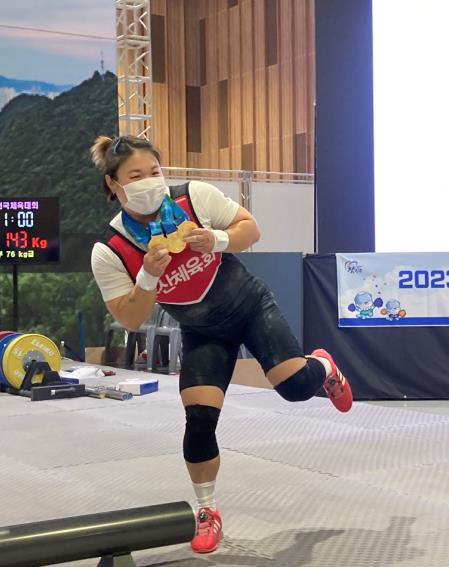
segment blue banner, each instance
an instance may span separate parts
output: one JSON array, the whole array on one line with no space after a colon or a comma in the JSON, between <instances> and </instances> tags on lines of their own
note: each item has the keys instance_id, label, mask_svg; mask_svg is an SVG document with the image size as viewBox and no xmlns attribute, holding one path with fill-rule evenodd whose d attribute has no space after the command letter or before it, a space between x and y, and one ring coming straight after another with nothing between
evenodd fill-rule
<instances>
[{"instance_id":1,"label":"blue banner","mask_svg":"<svg viewBox=\"0 0 449 567\"><path fill-rule=\"evenodd\" d=\"M340 327L442 326L449 326L449 253L364 253L359 254L337 254L338 306L338 322Z\"/></svg>"}]
</instances>

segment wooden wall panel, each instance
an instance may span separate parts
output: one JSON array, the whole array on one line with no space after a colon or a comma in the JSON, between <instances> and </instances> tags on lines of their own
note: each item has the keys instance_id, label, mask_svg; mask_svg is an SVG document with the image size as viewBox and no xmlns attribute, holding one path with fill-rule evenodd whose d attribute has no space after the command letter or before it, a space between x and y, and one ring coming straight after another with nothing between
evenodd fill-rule
<instances>
[{"instance_id":1,"label":"wooden wall panel","mask_svg":"<svg viewBox=\"0 0 449 567\"><path fill-rule=\"evenodd\" d=\"M309 0L296 0L293 7L294 37L293 36L294 58L294 65L293 78L295 87L294 92L295 118L295 133L302 133L306 131L307 125L307 118L306 114L307 102L307 59L306 54L307 50L306 37L306 5Z\"/></svg>"},{"instance_id":2,"label":"wooden wall panel","mask_svg":"<svg viewBox=\"0 0 449 567\"><path fill-rule=\"evenodd\" d=\"M229 79L223 79L218 84L218 140L220 149L225 149L230 146L229 139Z\"/></svg>"},{"instance_id":3,"label":"wooden wall panel","mask_svg":"<svg viewBox=\"0 0 449 567\"><path fill-rule=\"evenodd\" d=\"M186 69L185 78L187 86L200 86L200 33L198 13L198 3L187 0L184 0L184 18L185 40L185 51Z\"/></svg>"},{"instance_id":4,"label":"wooden wall panel","mask_svg":"<svg viewBox=\"0 0 449 567\"><path fill-rule=\"evenodd\" d=\"M279 44L280 102L281 124L280 128L281 134L280 171L294 171L294 149L293 139L295 131L294 128L294 83L292 79L293 75L293 44L292 40L293 30L293 3L290 1L282 1L279 5Z\"/></svg>"},{"instance_id":5,"label":"wooden wall panel","mask_svg":"<svg viewBox=\"0 0 449 567\"><path fill-rule=\"evenodd\" d=\"M252 143L254 139L254 59L253 32L253 4L252 0L241 0L240 20L241 26L241 74L242 96L242 140L241 138L242 145Z\"/></svg>"},{"instance_id":6,"label":"wooden wall panel","mask_svg":"<svg viewBox=\"0 0 449 567\"><path fill-rule=\"evenodd\" d=\"M228 0L217 0L217 10L218 14L217 29L218 46L217 47L218 64L217 89L217 120L219 148L218 153L219 158L218 163L218 167L222 169L230 169L231 166L229 142L227 147L223 147L222 142L225 132L223 132L224 120L226 123L226 136L229 141L229 111L227 117L223 117L223 108L220 104L220 96L223 96L223 83L221 88L220 81L229 81L229 61L230 39L229 35ZM228 110L229 105L226 102Z\"/></svg>"},{"instance_id":7,"label":"wooden wall panel","mask_svg":"<svg viewBox=\"0 0 449 567\"><path fill-rule=\"evenodd\" d=\"M217 83L219 79L219 30L222 26L222 22L219 19L219 8L220 4L218 0L207 0L205 18L206 16L206 50L207 54L206 59L206 84L209 85Z\"/></svg>"},{"instance_id":8,"label":"wooden wall panel","mask_svg":"<svg viewBox=\"0 0 449 567\"><path fill-rule=\"evenodd\" d=\"M241 72L241 49L240 45L241 41L240 24L240 3L229 9L229 43L230 47L229 56L229 92L228 90L229 132L231 167L233 169L241 169L242 124L242 104L241 93L242 89Z\"/></svg>"},{"instance_id":9,"label":"wooden wall panel","mask_svg":"<svg viewBox=\"0 0 449 567\"><path fill-rule=\"evenodd\" d=\"M280 100L280 78L278 58L278 38L277 27L279 19L277 14L278 2L275 0L265 0L265 29L266 33L265 42L267 73L268 118L268 158L269 171L280 171ZM272 26L275 31L271 32Z\"/></svg>"},{"instance_id":10,"label":"wooden wall panel","mask_svg":"<svg viewBox=\"0 0 449 567\"><path fill-rule=\"evenodd\" d=\"M161 151L161 158L164 165L168 165L170 161L169 132L168 90L167 84L161 83L153 83L152 87L153 103L153 140L156 146Z\"/></svg>"},{"instance_id":11,"label":"wooden wall panel","mask_svg":"<svg viewBox=\"0 0 449 567\"><path fill-rule=\"evenodd\" d=\"M307 24L306 45L306 51L307 63L306 67L307 89L307 106L306 110L307 118L307 171L314 172L314 148L315 132L314 105L316 98L316 71L315 42L315 8L313 0L307 0L306 20ZM309 47L313 45L313 50Z\"/></svg>"},{"instance_id":12,"label":"wooden wall panel","mask_svg":"<svg viewBox=\"0 0 449 567\"><path fill-rule=\"evenodd\" d=\"M278 63L278 6L283 0L264 0L265 13L265 17L264 21L265 25L265 52L266 66L268 67Z\"/></svg>"},{"instance_id":13,"label":"wooden wall panel","mask_svg":"<svg viewBox=\"0 0 449 567\"><path fill-rule=\"evenodd\" d=\"M218 36L218 80L229 79L229 32L228 9L227 0L218 0L217 4L218 16L218 30L217 28Z\"/></svg>"},{"instance_id":14,"label":"wooden wall panel","mask_svg":"<svg viewBox=\"0 0 449 567\"><path fill-rule=\"evenodd\" d=\"M201 86L186 86L186 117L187 139L187 152L202 153L202 138L201 134L202 132L201 125L202 120L201 111Z\"/></svg>"},{"instance_id":15,"label":"wooden wall panel","mask_svg":"<svg viewBox=\"0 0 449 567\"><path fill-rule=\"evenodd\" d=\"M201 153L194 153L188 152L187 155L187 167L192 168L200 168L198 169L204 168L203 158Z\"/></svg>"},{"instance_id":16,"label":"wooden wall panel","mask_svg":"<svg viewBox=\"0 0 449 567\"><path fill-rule=\"evenodd\" d=\"M313 172L315 73L314 21L314 0L152 0L152 14L165 17L165 81L153 84L154 122L154 140L166 157L165 163L175 166L189 166L217 169L238 169L251 166L257 170L290 172L299 167ZM158 80L164 74L158 68ZM187 91L189 95L189 104L185 104Z\"/></svg>"},{"instance_id":17,"label":"wooden wall panel","mask_svg":"<svg viewBox=\"0 0 449 567\"><path fill-rule=\"evenodd\" d=\"M294 143L294 167L293 171L299 172L303 172L307 170L307 145L306 136L305 132L300 134L295 134Z\"/></svg>"},{"instance_id":18,"label":"wooden wall panel","mask_svg":"<svg viewBox=\"0 0 449 567\"><path fill-rule=\"evenodd\" d=\"M267 97L266 59L265 54L265 20L264 3L256 1L253 6L254 12L254 86L255 97L254 104L254 110L255 114L254 121L255 161L255 170L264 171L268 170L268 120Z\"/></svg>"},{"instance_id":19,"label":"wooden wall panel","mask_svg":"<svg viewBox=\"0 0 449 567\"><path fill-rule=\"evenodd\" d=\"M253 171L254 169L253 152L253 144L245 144L243 145L242 146L242 155L241 159L242 163L241 168L242 166L242 170L249 171Z\"/></svg>"},{"instance_id":20,"label":"wooden wall panel","mask_svg":"<svg viewBox=\"0 0 449 567\"><path fill-rule=\"evenodd\" d=\"M166 13L166 0L151 0L151 12L152 14L161 15L165 15Z\"/></svg>"},{"instance_id":21,"label":"wooden wall panel","mask_svg":"<svg viewBox=\"0 0 449 567\"><path fill-rule=\"evenodd\" d=\"M269 159L268 166L268 171L280 172L280 119L279 96L280 87L279 80L279 65L272 65L267 68L268 106L268 131L269 135L268 144L268 155Z\"/></svg>"},{"instance_id":22,"label":"wooden wall panel","mask_svg":"<svg viewBox=\"0 0 449 567\"><path fill-rule=\"evenodd\" d=\"M218 118L218 12L218 0L208 0L206 4L205 34L206 50L206 83L202 88L202 128L204 144L203 145L203 163L202 167L211 168L215 168L219 167Z\"/></svg>"},{"instance_id":23,"label":"wooden wall panel","mask_svg":"<svg viewBox=\"0 0 449 567\"><path fill-rule=\"evenodd\" d=\"M185 44L186 100L187 148L187 166L196 168L201 166L205 158L203 151L203 91L201 87L204 83L206 78L206 64L205 41L206 24L204 16L204 0L184 0Z\"/></svg>"},{"instance_id":24,"label":"wooden wall panel","mask_svg":"<svg viewBox=\"0 0 449 567\"><path fill-rule=\"evenodd\" d=\"M185 75L184 6L183 0L169 0L166 5L167 13L167 29L169 33L167 44L168 105L169 125L170 165L185 166L187 162L186 149L186 84Z\"/></svg>"},{"instance_id":25,"label":"wooden wall panel","mask_svg":"<svg viewBox=\"0 0 449 567\"><path fill-rule=\"evenodd\" d=\"M152 89L153 107L152 111L153 115L153 141L161 153L162 162L167 165L170 159L169 142L169 124L168 101L167 68L167 48L166 9L165 0L152 0L151 6L152 10L152 14L158 18L163 18L164 30L164 37L163 54L158 51L163 48L158 45L155 49L154 43L152 47L154 50L152 54L152 59L159 58L163 58L165 69L164 78L164 82L153 82ZM159 24L162 20L156 20ZM152 29L152 37L153 35L153 27Z\"/></svg>"},{"instance_id":26,"label":"wooden wall panel","mask_svg":"<svg viewBox=\"0 0 449 567\"><path fill-rule=\"evenodd\" d=\"M202 119L203 161L202 167L209 168L217 168L219 159L218 154L218 123L217 118L218 110L217 106L218 92L218 83L214 83L202 87Z\"/></svg>"},{"instance_id":27,"label":"wooden wall panel","mask_svg":"<svg viewBox=\"0 0 449 567\"><path fill-rule=\"evenodd\" d=\"M207 60L206 37L206 18L201 18L199 21L199 41L200 71L200 85L202 86L207 84Z\"/></svg>"},{"instance_id":28,"label":"wooden wall panel","mask_svg":"<svg viewBox=\"0 0 449 567\"><path fill-rule=\"evenodd\" d=\"M152 81L155 83L166 83L166 69L165 44L166 46L165 37L165 16L155 14L151 14L151 35L152 49L151 53L152 57Z\"/></svg>"}]
</instances>

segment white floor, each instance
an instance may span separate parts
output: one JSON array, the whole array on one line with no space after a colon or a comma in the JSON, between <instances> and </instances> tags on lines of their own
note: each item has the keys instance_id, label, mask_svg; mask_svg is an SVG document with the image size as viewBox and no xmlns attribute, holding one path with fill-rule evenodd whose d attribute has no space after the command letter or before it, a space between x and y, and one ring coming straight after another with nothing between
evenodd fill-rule
<instances>
[{"instance_id":1,"label":"white floor","mask_svg":"<svg viewBox=\"0 0 449 567\"><path fill-rule=\"evenodd\" d=\"M392 408L399 408L407 410L444 415L449 415L449 400L405 400L403 401L391 401L369 402L374 405L382 406Z\"/></svg>"},{"instance_id":2,"label":"white floor","mask_svg":"<svg viewBox=\"0 0 449 567\"><path fill-rule=\"evenodd\" d=\"M134 553L138 566L207 567L211 566L302 567L440 567L447 565L449 552L449 402L356 403L349 414L339 414L326 399L316 398L304 404L288 404L273 391L231 385L218 431L223 465L218 484L218 497L224 521L225 539L218 552L203 557L192 554L188 544ZM192 500L192 493L181 455L184 415L177 395L177 377L161 375L159 392L125 402L87 398L33 403L26 399L0 394L0 479L1 493L0 526L180 500ZM97 558L65 565L96 566ZM122 370L111 382L130 373Z\"/></svg>"}]
</instances>

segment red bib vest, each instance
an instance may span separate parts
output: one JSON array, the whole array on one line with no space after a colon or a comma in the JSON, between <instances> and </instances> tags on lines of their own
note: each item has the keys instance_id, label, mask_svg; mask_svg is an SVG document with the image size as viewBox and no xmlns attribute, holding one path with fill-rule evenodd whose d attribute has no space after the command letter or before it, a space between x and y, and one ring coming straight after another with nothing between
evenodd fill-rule
<instances>
[{"instance_id":1,"label":"red bib vest","mask_svg":"<svg viewBox=\"0 0 449 567\"><path fill-rule=\"evenodd\" d=\"M190 304L200 302L208 292L215 279L222 260L222 253L204 253L193 251L188 244L183 252L171 255L172 259L166 270L159 280L157 287L157 295L156 299L158 303L179 304ZM108 246L119 256L134 283L137 275L142 266L145 252L140 249L122 234L116 233L108 242ZM197 222L186 194L173 199L187 212L190 220Z\"/></svg>"}]
</instances>

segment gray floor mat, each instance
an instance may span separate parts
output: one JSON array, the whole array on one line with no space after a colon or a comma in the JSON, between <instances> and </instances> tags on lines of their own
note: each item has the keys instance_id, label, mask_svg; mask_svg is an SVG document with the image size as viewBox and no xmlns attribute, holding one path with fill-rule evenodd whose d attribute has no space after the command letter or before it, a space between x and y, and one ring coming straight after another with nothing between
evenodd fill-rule
<instances>
[{"instance_id":1,"label":"gray floor mat","mask_svg":"<svg viewBox=\"0 0 449 567\"><path fill-rule=\"evenodd\" d=\"M347 415L339 414L326 399L316 398L302 404L288 404L273 391L231 385L218 430L222 454L222 466L217 486L217 496L224 520L225 539L217 552L206 556L193 555L188 544L134 553L138 566L190 567L231 566L280 567L433 567L446 565L449 548L449 412L430 413L359 403ZM180 500L193 501L191 487L181 455L184 414L178 397L176 376L159 376L161 391L126 402L86 399L33 403L25 399L0 394L0 483L2 487L1 526ZM97 558L64 565L90 567L98 564ZM131 374L120 371L115 381Z\"/></svg>"}]
</instances>

